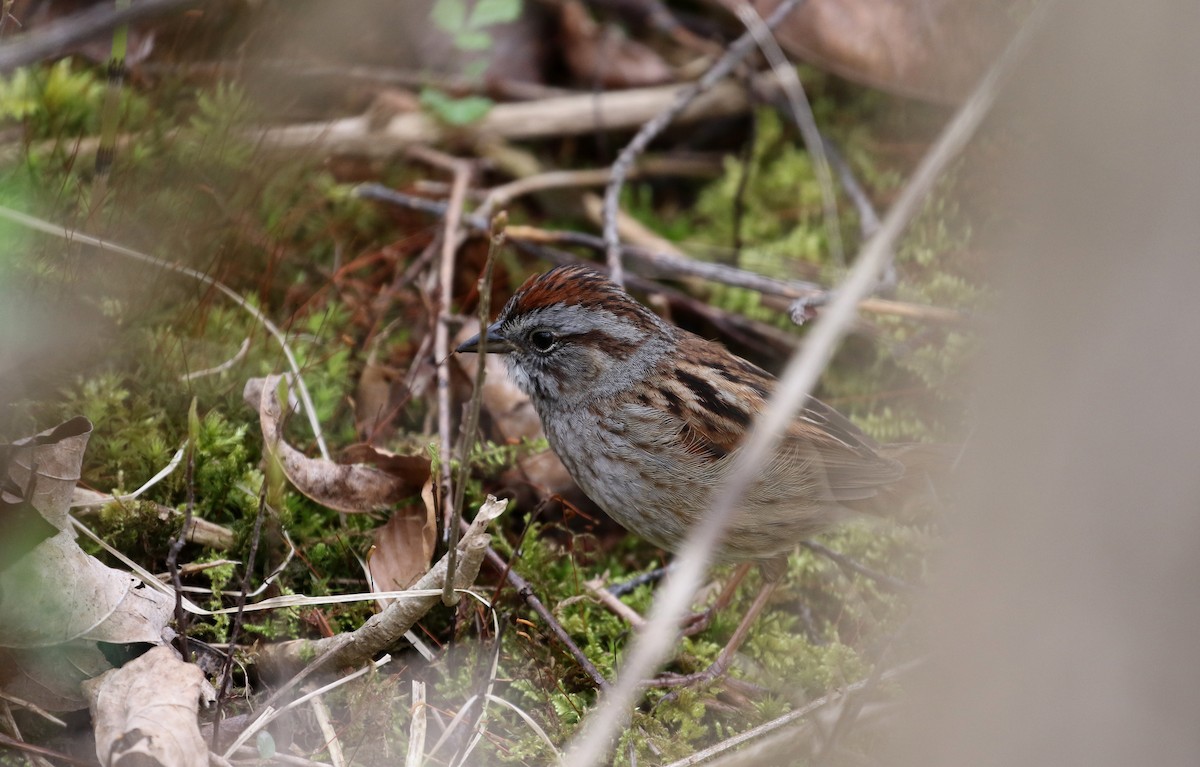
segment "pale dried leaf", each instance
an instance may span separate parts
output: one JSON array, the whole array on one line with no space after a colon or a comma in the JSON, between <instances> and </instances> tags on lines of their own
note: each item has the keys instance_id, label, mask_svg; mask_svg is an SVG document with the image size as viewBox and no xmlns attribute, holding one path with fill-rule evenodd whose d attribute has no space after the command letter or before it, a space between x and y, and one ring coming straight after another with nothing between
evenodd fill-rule
<instances>
[{"instance_id":1,"label":"pale dried leaf","mask_svg":"<svg viewBox=\"0 0 1200 767\"><path fill-rule=\"evenodd\" d=\"M79 682L109 667L94 643L101 641L116 644L143 643L160 644L175 607L172 599L126 573L109 567L84 552L75 541L68 511L91 426L87 419L75 418L53 429L6 446L4 466L6 497L17 491L32 495L32 504L58 531L0 571L0 647L12 648L0 674L0 688L58 711L80 707Z\"/></svg>"},{"instance_id":2,"label":"pale dried leaf","mask_svg":"<svg viewBox=\"0 0 1200 767\"><path fill-rule=\"evenodd\" d=\"M956 103L964 97L1014 33L1022 20L1020 0L807 0L775 29L779 44L791 54L849 79L898 94L939 102ZM767 16L782 0L752 0L760 15ZM742 0L722 0L727 5L734 6Z\"/></svg>"},{"instance_id":3,"label":"pale dried leaf","mask_svg":"<svg viewBox=\"0 0 1200 767\"><path fill-rule=\"evenodd\" d=\"M148 587L127 573L108 567L83 551L68 533L61 533L41 543L34 550L0 574L0 646L26 648L51 646L76 639L122 643L138 642L161 643L163 631L173 616L174 603L170 597Z\"/></svg>"},{"instance_id":4,"label":"pale dried leaf","mask_svg":"<svg viewBox=\"0 0 1200 767\"><path fill-rule=\"evenodd\" d=\"M339 464L321 459L309 458L288 444L283 438L282 422L283 412L276 393L283 376L270 376L263 379L248 379L243 393L244 401L258 411L265 447L279 462L285 474L298 491L321 505L346 513L364 513L388 508L413 494L414 490L406 479L377 468L360 464Z\"/></svg>"},{"instance_id":5,"label":"pale dried leaf","mask_svg":"<svg viewBox=\"0 0 1200 767\"><path fill-rule=\"evenodd\" d=\"M208 750L200 732L197 717L201 696L208 698L203 672L194 665L182 662L171 647L155 647L121 668L109 671L97 678L84 683L94 723L97 756L103 765L133 764L172 767L207 767Z\"/></svg>"},{"instance_id":6,"label":"pale dried leaf","mask_svg":"<svg viewBox=\"0 0 1200 767\"><path fill-rule=\"evenodd\" d=\"M63 531L69 532L73 530L69 515L71 495L80 476L84 452L92 431L92 423L84 417L77 417L31 437L19 440L5 447L5 470L8 480L23 492L31 487L31 470L34 474L32 496L27 498L49 523ZM4 499L11 502L10 492L4 492Z\"/></svg>"}]
</instances>

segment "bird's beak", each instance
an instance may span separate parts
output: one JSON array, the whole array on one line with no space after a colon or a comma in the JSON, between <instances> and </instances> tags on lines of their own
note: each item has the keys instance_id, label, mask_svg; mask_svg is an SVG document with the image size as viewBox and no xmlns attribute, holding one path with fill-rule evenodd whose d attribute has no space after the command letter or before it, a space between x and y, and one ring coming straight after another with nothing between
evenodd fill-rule
<instances>
[{"instance_id":1,"label":"bird's beak","mask_svg":"<svg viewBox=\"0 0 1200 767\"><path fill-rule=\"evenodd\" d=\"M486 353L507 353L513 351L513 346L504 336L501 331L498 322L487 328L484 339ZM455 351L459 353L479 353L480 335L477 334L458 346Z\"/></svg>"}]
</instances>

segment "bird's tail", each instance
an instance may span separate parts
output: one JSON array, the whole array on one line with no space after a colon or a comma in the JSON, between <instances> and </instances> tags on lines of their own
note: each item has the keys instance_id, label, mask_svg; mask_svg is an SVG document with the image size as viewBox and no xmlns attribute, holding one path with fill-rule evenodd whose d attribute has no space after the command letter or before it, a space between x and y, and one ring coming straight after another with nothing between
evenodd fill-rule
<instances>
[{"instance_id":1,"label":"bird's tail","mask_svg":"<svg viewBox=\"0 0 1200 767\"><path fill-rule=\"evenodd\" d=\"M963 446L937 443L893 443L881 447L880 454L899 462L905 467L905 473L900 479L886 487L882 493L872 500L870 512L901 522L916 523L926 521L943 510L948 500L953 476L963 453Z\"/></svg>"}]
</instances>

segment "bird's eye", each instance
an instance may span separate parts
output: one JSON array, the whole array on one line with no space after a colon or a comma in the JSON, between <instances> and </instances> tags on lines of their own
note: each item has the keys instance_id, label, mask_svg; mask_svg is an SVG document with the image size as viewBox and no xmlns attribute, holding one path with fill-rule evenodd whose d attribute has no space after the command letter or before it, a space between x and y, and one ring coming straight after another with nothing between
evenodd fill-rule
<instances>
[{"instance_id":1,"label":"bird's eye","mask_svg":"<svg viewBox=\"0 0 1200 767\"><path fill-rule=\"evenodd\" d=\"M557 338L553 332L546 330L536 330L530 334L529 338L531 343L536 350L543 353L549 352L555 345Z\"/></svg>"}]
</instances>

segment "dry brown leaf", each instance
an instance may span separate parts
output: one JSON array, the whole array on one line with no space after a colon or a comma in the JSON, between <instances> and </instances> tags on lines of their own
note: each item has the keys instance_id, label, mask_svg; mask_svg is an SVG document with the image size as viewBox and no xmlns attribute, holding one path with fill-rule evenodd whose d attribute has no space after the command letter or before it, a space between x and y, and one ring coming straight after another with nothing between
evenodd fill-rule
<instances>
[{"instance_id":1,"label":"dry brown leaf","mask_svg":"<svg viewBox=\"0 0 1200 767\"><path fill-rule=\"evenodd\" d=\"M342 451L340 456L343 463L368 465L390 474L405 484L410 494L415 494L423 488L431 473L431 459L427 456L409 456L393 453L368 444L358 444L349 446Z\"/></svg>"},{"instance_id":2,"label":"dry brown leaf","mask_svg":"<svg viewBox=\"0 0 1200 767\"><path fill-rule=\"evenodd\" d=\"M356 389L355 402L356 429L360 439L371 440L376 436L381 424L386 423L391 414L393 377L383 366L369 360L360 375Z\"/></svg>"},{"instance_id":3,"label":"dry brown leaf","mask_svg":"<svg viewBox=\"0 0 1200 767\"><path fill-rule=\"evenodd\" d=\"M597 24L579 0L567 0L560 8L559 26L562 39L561 50L572 73L577 81L585 85L606 88L629 88L651 86L670 82L675 79L675 72L660 56L647 46L626 37L615 27Z\"/></svg>"},{"instance_id":4,"label":"dry brown leaf","mask_svg":"<svg viewBox=\"0 0 1200 767\"><path fill-rule=\"evenodd\" d=\"M200 669L179 659L171 647L154 648L120 668L109 671L97 678L84 683L94 723L97 756L102 765L162 765L166 767L207 767L208 750L200 731L197 718L200 701L210 704L215 698Z\"/></svg>"},{"instance_id":5,"label":"dry brown leaf","mask_svg":"<svg viewBox=\"0 0 1200 767\"><path fill-rule=\"evenodd\" d=\"M307 457L288 444L282 437L282 408L276 393L284 377L278 375L247 380L243 393L244 401L258 411L265 447L278 461L289 481L305 496L329 508L348 513L362 513L389 508L415 492L409 477L399 476L375 467L359 464L342 464Z\"/></svg>"},{"instance_id":6,"label":"dry brown leaf","mask_svg":"<svg viewBox=\"0 0 1200 767\"><path fill-rule=\"evenodd\" d=\"M956 103L963 98L1015 32L1022 17L1019 0L808 0L788 16L774 32L781 46L791 54L844 77L897 94L943 103ZM782 0L751 0L759 13L765 18ZM733 10L742 0L721 0Z\"/></svg>"},{"instance_id":7,"label":"dry brown leaf","mask_svg":"<svg viewBox=\"0 0 1200 767\"><path fill-rule=\"evenodd\" d=\"M394 591L406 589L429 570L436 544L436 522L435 509L432 500L432 480L428 479L425 486L430 490L422 492L422 497L429 499L420 505L402 507L394 511L387 523L374 531L373 538L374 545L368 560L368 566L375 589L381 591Z\"/></svg>"}]
</instances>

